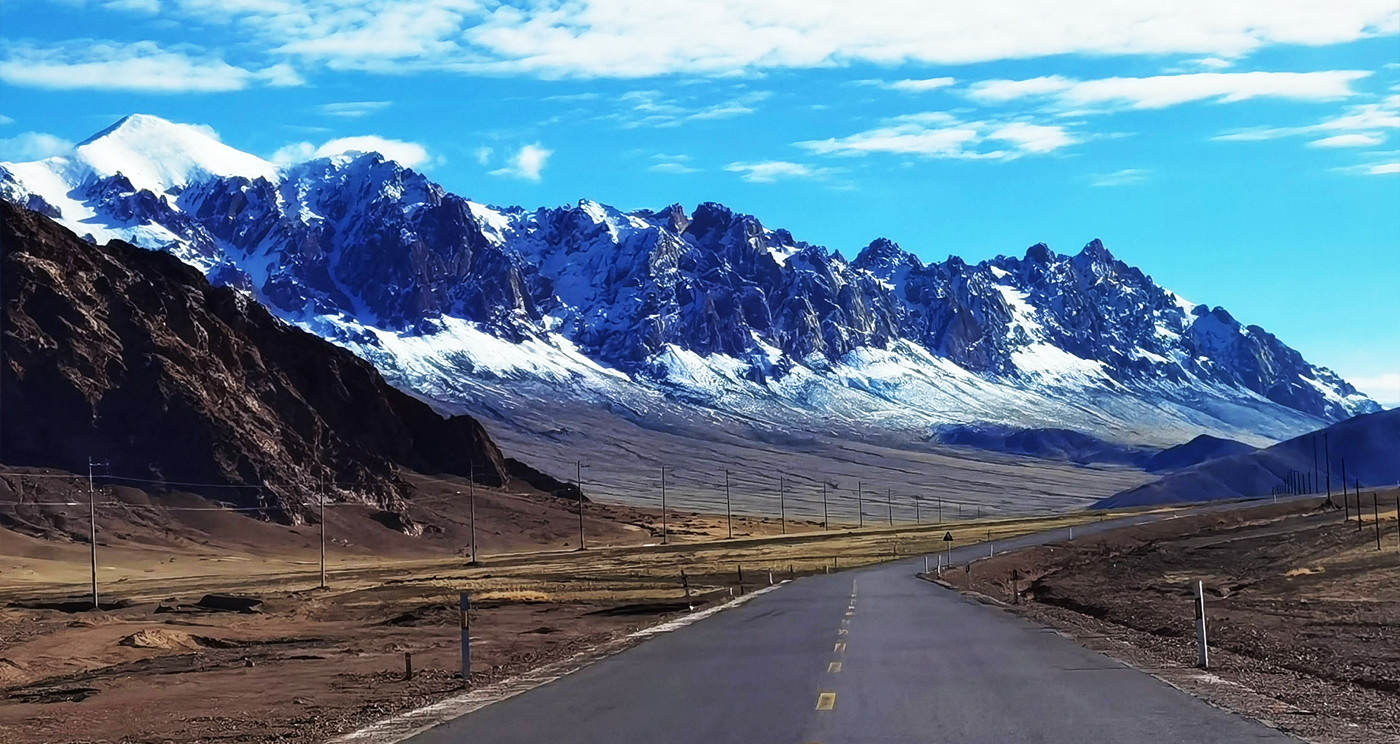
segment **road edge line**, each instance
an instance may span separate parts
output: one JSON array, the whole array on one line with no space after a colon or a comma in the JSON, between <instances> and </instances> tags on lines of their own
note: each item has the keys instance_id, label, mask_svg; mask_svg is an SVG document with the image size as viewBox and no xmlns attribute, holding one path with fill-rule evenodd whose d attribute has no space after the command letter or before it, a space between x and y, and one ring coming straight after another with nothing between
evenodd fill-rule
<instances>
[{"instance_id":1,"label":"road edge line","mask_svg":"<svg viewBox=\"0 0 1400 744\"><path fill-rule=\"evenodd\" d=\"M447 697L432 704L404 712L328 740L328 744L397 744L431 729L496 703L540 687L628 649L652 637L680 629L718 613L738 606L781 587L791 580L784 580L775 585L756 590L719 605L647 627L561 660L544 665L479 689Z\"/></svg>"}]
</instances>

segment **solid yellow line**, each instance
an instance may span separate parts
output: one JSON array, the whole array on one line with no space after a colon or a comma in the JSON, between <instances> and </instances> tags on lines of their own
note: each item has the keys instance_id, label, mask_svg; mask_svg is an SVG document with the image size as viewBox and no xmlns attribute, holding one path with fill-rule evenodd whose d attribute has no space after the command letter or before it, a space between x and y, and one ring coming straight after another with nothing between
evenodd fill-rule
<instances>
[{"instance_id":1,"label":"solid yellow line","mask_svg":"<svg viewBox=\"0 0 1400 744\"><path fill-rule=\"evenodd\" d=\"M844 653L847 645L843 642L836 642L834 649L834 653Z\"/></svg>"},{"instance_id":2,"label":"solid yellow line","mask_svg":"<svg viewBox=\"0 0 1400 744\"><path fill-rule=\"evenodd\" d=\"M816 710L833 710L835 703L835 692L823 692L819 694L816 706Z\"/></svg>"},{"instance_id":3,"label":"solid yellow line","mask_svg":"<svg viewBox=\"0 0 1400 744\"><path fill-rule=\"evenodd\" d=\"M828 670L829 673L839 673L842 668L842 663L833 661L829 663Z\"/></svg>"}]
</instances>

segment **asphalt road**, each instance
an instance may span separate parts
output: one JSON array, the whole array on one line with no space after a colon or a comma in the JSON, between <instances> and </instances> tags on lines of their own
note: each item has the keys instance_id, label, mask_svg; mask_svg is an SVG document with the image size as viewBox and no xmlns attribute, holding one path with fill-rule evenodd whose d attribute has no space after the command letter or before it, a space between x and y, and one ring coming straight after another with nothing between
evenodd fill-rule
<instances>
[{"instance_id":1,"label":"asphalt road","mask_svg":"<svg viewBox=\"0 0 1400 744\"><path fill-rule=\"evenodd\" d=\"M531 691L487 707L413 737L412 744L568 742L577 744L656 743L862 743L941 742L1001 744L1071 742L1273 742L1296 741L1263 725L1213 707L1033 623L974 602L915 577L923 562L917 558L868 568L801 579L740 606L652 640ZM997 550L1065 539L1061 531L1004 541ZM988 547L975 545L951 552L955 564L987 555ZM1076 528L1076 537L1148 517Z\"/></svg>"}]
</instances>

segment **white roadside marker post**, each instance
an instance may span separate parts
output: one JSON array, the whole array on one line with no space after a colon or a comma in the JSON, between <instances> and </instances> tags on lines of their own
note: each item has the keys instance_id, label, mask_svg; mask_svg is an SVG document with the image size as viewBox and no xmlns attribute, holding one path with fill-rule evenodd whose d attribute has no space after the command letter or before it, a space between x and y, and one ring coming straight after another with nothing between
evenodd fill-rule
<instances>
[{"instance_id":1,"label":"white roadside marker post","mask_svg":"<svg viewBox=\"0 0 1400 744\"><path fill-rule=\"evenodd\" d=\"M1204 603L1203 582L1198 580L1195 593L1196 627L1198 651L1197 665L1203 669L1209 669L1209 658Z\"/></svg>"}]
</instances>

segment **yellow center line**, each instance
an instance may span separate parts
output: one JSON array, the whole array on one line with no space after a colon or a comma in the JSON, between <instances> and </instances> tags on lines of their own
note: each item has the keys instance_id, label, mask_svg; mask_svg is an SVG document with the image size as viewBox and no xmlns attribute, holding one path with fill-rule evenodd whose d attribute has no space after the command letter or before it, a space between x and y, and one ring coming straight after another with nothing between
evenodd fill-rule
<instances>
[{"instance_id":1,"label":"yellow center line","mask_svg":"<svg viewBox=\"0 0 1400 744\"><path fill-rule=\"evenodd\" d=\"M833 710L835 703L835 692L821 692L819 694L816 706L816 710Z\"/></svg>"},{"instance_id":2,"label":"yellow center line","mask_svg":"<svg viewBox=\"0 0 1400 744\"><path fill-rule=\"evenodd\" d=\"M829 673L839 673L842 668L842 663L833 661L829 663L828 670Z\"/></svg>"},{"instance_id":3,"label":"yellow center line","mask_svg":"<svg viewBox=\"0 0 1400 744\"><path fill-rule=\"evenodd\" d=\"M838 628L838 635L847 635L848 633L848 629L844 628L840 628L839 630Z\"/></svg>"},{"instance_id":4,"label":"yellow center line","mask_svg":"<svg viewBox=\"0 0 1400 744\"><path fill-rule=\"evenodd\" d=\"M846 644L843 642L836 642L834 648L834 653L843 653L846 649Z\"/></svg>"}]
</instances>

